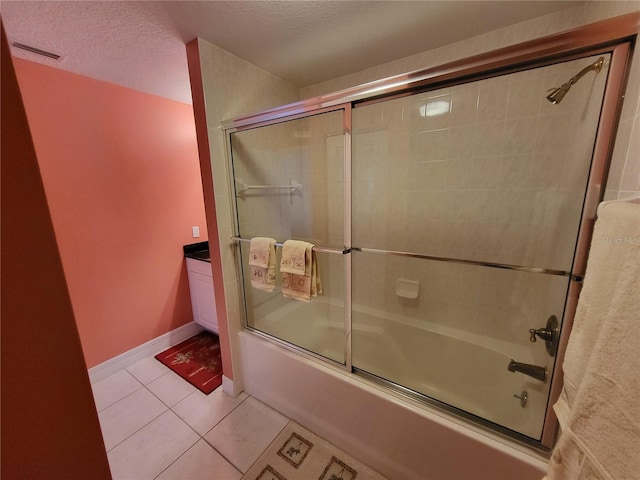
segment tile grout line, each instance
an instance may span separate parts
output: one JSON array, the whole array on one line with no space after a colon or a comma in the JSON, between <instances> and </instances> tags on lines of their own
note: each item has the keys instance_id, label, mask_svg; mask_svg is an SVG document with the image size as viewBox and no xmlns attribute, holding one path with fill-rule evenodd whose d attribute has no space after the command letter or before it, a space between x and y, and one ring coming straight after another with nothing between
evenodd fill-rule
<instances>
[{"instance_id":1,"label":"tile grout line","mask_svg":"<svg viewBox=\"0 0 640 480\"><path fill-rule=\"evenodd\" d=\"M239 467L237 466L221 452L217 449L209 442L207 440L204 436L211 432L214 428L218 425L241 405L251 396L247 394L246 398L242 400L239 404L230 411L211 428L205 434L201 436L202 440L208 445L228 463L242 475L243 477L245 473L241 471Z\"/></svg>"},{"instance_id":2,"label":"tile grout line","mask_svg":"<svg viewBox=\"0 0 640 480\"><path fill-rule=\"evenodd\" d=\"M201 440L212 449L227 463L243 477L247 474L244 472L222 453L206 440L205 436L209 433L248 399L252 397L244 391L246 397L235 406L221 418L203 435L200 434L179 415L173 408L190 395L199 391L197 388L178 401L172 406L170 406L152 391L147 386L171 371L171 370L145 384L132 373L125 368L124 369L127 373L132 376L139 385L135 390L100 410L98 415L123 400L138 392L142 387L161 403L165 409L129 435L107 450L107 455L109 453L163 415L169 411L174 415L185 425L196 434L197 439L184 450L181 454L153 478L157 478L161 475L188 452L195 445ZM249 467L246 472L252 467L273 444L278 436L292 421L288 416L282 415L287 418L287 422L284 426L276 435L266 448L261 451L257 458Z\"/></svg>"},{"instance_id":3,"label":"tile grout line","mask_svg":"<svg viewBox=\"0 0 640 480\"><path fill-rule=\"evenodd\" d=\"M115 401L104 407L100 410L98 410L96 405L96 411L98 415L116 404L121 401L137 392L142 388L144 388L144 385L140 384L140 387L137 388L123 397ZM94 405L95 403L95 394L93 395L94 399Z\"/></svg>"},{"instance_id":4,"label":"tile grout line","mask_svg":"<svg viewBox=\"0 0 640 480\"><path fill-rule=\"evenodd\" d=\"M154 477L152 478L156 479L159 477L167 470L172 466L190 450L194 446L201 440L201 437L197 438L194 443L189 445L184 452L183 452L174 460ZM186 422L182 422L185 423L186 425ZM197 432L196 433L198 436Z\"/></svg>"},{"instance_id":5,"label":"tile grout line","mask_svg":"<svg viewBox=\"0 0 640 480\"><path fill-rule=\"evenodd\" d=\"M247 472L242 473L243 477L244 477L263 456L272 446L280 435L293 421L293 420L288 417L288 421L281 430L277 433L273 439L269 444L260 454L252 464L247 468Z\"/></svg>"},{"instance_id":6,"label":"tile grout line","mask_svg":"<svg viewBox=\"0 0 640 480\"><path fill-rule=\"evenodd\" d=\"M202 440L230 465L243 476L245 474L234 464L203 437L212 430L229 415L245 402L249 396L248 396L240 402L231 410L225 415L210 429L203 435L200 434L183 419L178 413L173 410L173 407L168 407L168 410L178 417L180 421L186 425L190 429L198 436L198 440L191 445L155 477L153 478L157 478L181 458L197 443ZM197 389L182 399L183 400L193 393L200 390ZM178 401L174 406L178 404Z\"/></svg>"},{"instance_id":7,"label":"tile grout line","mask_svg":"<svg viewBox=\"0 0 640 480\"><path fill-rule=\"evenodd\" d=\"M128 436L107 450L107 454L108 453L140 431L141 430L154 421L171 409L148 389L144 384L141 388L144 388L162 403L167 409L164 410L156 416L151 419L150 420ZM128 397L134 393L139 391L141 389L138 389L134 392L133 392L125 397L123 399ZM183 420L180 418L181 422Z\"/></svg>"},{"instance_id":8,"label":"tile grout line","mask_svg":"<svg viewBox=\"0 0 640 480\"><path fill-rule=\"evenodd\" d=\"M123 397L105 406L99 411L96 404L96 411L99 415L103 411L110 407L139 390L141 388L146 386L128 371L127 372L140 386L134 390ZM95 384L91 384L92 396L94 400L95 405L95 396L96 398L95 392L93 388ZM96 382L96 384L98 383L100 382ZM122 369L125 370L127 369Z\"/></svg>"}]
</instances>

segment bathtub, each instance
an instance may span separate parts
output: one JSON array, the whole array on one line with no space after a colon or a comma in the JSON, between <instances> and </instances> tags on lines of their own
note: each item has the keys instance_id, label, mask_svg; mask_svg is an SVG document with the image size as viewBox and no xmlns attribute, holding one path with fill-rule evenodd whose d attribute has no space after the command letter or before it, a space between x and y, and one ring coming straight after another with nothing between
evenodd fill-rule
<instances>
[{"instance_id":1,"label":"bathtub","mask_svg":"<svg viewBox=\"0 0 640 480\"><path fill-rule=\"evenodd\" d=\"M443 479L539 479L545 474L546 460L543 456L465 419L476 416L532 438L538 438L541 432L548 385L507 370L509 359L528 362L526 348L488 339L482 344L474 335L398 316L385 315L356 306L353 311L352 335L353 365L357 370L373 375L356 375L308 356L301 355L249 331L239 333L240 343L242 382L246 391L310 428L390 478ZM262 316L255 328L327 358L341 362L344 356L343 311L339 305L331 305L321 300L308 304L289 302ZM402 395L370 379L384 377L421 395ZM524 390L528 391L528 400L524 409L514 394L519 395ZM435 406L420 400L425 397L436 399ZM451 406L457 415L438 407L444 405Z\"/></svg>"}]
</instances>

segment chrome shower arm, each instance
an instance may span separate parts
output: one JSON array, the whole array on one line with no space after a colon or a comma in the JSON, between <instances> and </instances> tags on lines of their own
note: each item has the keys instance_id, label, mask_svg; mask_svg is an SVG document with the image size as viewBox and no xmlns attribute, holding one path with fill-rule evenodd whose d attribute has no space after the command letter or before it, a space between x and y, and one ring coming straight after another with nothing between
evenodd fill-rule
<instances>
[{"instance_id":1,"label":"chrome shower arm","mask_svg":"<svg viewBox=\"0 0 640 480\"><path fill-rule=\"evenodd\" d=\"M560 103L566 94L573 85L588 72L592 71L600 72L604 64L604 57L600 57L596 62L584 68L568 81L559 87L550 89L546 92L548 93L547 98L551 103L556 104Z\"/></svg>"},{"instance_id":2,"label":"chrome shower arm","mask_svg":"<svg viewBox=\"0 0 640 480\"><path fill-rule=\"evenodd\" d=\"M568 81L569 84L573 85L581 78L586 74L592 70L599 74L604 64L604 58L600 57L597 61L590 65L584 68Z\"/></svg>"}]
</instances>

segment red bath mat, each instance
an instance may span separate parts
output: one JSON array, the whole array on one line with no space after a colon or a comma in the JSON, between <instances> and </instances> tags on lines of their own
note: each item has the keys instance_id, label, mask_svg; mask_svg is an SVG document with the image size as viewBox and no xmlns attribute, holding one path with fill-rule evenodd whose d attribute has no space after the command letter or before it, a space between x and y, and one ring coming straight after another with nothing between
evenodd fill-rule
<instances>
[{"instance_id":1,"label":"red bath mat","mask_svg":"<svg viewBox=\"0 0 640 480\"><path fill-rule=\"evenodd\" d=\"M172 370L184 379L206 394L210 393L222 383L222 366L219 339L217 335L204 331L195 336L155 356L155 358Z\"/></svg>"}]
</instances>

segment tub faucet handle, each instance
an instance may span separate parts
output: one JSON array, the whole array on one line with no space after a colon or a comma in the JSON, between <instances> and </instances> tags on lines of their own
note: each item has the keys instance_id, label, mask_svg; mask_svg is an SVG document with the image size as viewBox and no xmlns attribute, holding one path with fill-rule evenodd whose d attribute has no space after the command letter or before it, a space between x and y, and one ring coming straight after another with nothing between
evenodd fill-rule
<instances>
[{"instance_id":1,"label":"tub faucet handle","mask_svg":"<svg viewBox=\"0 0 640 480\"><path fill-rule=\"evenodd\" d=\"M535 329L531 328L530 330L529 328L530 337L530 341L534 344L537 340L536 336L537 336L546 341L552 339L553 337L553 332L548 330L549 329L543 328Z\"/></svg>"},{"instance_id":2,"label":"tub faucet handle","mask_svg":"<svg viewBox=\"0 0 640 480\"><path fill-rule=\"evenodd\" d=\"M529 329L530 339L532 343L536 343L538 337L545 341L545 345L548 353L551 356L555 356L557 349L559 338L559 325L556 315L551 315L548 320L545 327L536 329L533 328Z\"/></svg>"}]
</instances>

